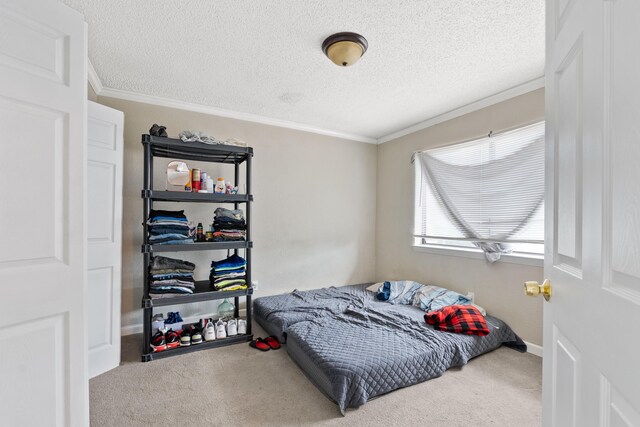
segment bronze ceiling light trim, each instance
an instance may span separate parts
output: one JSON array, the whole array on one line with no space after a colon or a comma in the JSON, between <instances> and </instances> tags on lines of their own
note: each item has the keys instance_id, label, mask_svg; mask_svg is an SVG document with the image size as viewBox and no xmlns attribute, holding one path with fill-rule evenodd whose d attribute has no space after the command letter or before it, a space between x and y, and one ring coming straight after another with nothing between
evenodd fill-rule
<instances>
[{"instance_id":1,"label":"bronze ceiling light trim","mask_svg":"<svg viewBox=\"0 0 640 427\"><path fill-rule=\"evenodd\" d=\"M352 65L362 57L368 48L368 42L364 37L358 34L350 32L340 32L332 35L325 39L322 45L322 50L329 59L338 66L345 67Z\"/></svg>"}]
</instances>

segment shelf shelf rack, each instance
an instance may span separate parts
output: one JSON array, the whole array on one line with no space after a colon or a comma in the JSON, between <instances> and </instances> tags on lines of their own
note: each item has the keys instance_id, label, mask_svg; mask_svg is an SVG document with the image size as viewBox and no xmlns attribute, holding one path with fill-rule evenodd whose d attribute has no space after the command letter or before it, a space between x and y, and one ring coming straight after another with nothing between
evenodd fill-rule
<instances>
[{"instance_id":1,"label":"shelf shelf rack","mask_svg":"<svg viewBox=\"0 0 640 427\"><path fill-rule=\"evenodd\" d=\"M206 349L251 341L253 337L251 328L252 314L251 300L253 292L252 288L236 291L215 291L210 288L209 281L196 281L194 294L172 296L165 298L153 299L149 297L149 267L153 254L159 252L176 252L210 250L233 250L237 255L239 250L243 248L246 261L246 283L251 285L251 252L253 245L251 238L251 206L253 199L251 192L251 166L253 154L253 148L221 144L211 145L198 142L184 142L179 139L142 135L142 142L144 150L144 180L141 196L143 200L144 240L141 250L144 258L143 267L144 291L142 301L144 324L142 358L143 362ZM184 304L230 298L234 298L235 308L234 316L239 317L239 300L242 296L246 301L247 334L245 334L155 353L151 351L151 325L154 307ZM154 202L171 202L233 204L235 209L244 204L246 225L246 241L218 242L205 242L175 245L153 245L148 242L148 228L147 221ZM218 194L160 191L153 189L153 161L155 157L229 164L234 164L234 185L239 186L241 164L245 162L246 182L246 194Z\"/></svg>"}]
</instances>

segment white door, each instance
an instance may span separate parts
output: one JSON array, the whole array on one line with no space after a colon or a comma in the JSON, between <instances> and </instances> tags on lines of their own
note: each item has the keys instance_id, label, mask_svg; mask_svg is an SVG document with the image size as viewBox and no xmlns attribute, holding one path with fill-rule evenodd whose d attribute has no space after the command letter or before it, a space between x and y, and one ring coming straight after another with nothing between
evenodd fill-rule
<instances>
[{"instance_id":1,"label":"white door","mask_svg":"<svg viewBox=\"0 0 640 427\"><path fill-rule=\"evenodd\" d=\"M86 34L83 16L53 0L0 0L0 315L2 319L0 330L0 424L8 426L79 426L88 424L87 346L85 320L86 246L85 219L86 59Z\"/></svg>"},{"instance_id":2,"label":"white door","mask_svg":"<svg viewBox=\"0 0 640 427\"><path fill-rule=\"evenodd\" d=\"M123 128L124 116L121 112L93 102L88 102L87 142L87 196L88 280L87 295L89 367L89 377L92 378L118 366L120 361L121 251L123 148Z\"/></svg>"},{"instance_id":3,"label":"white door","mask_svg":"<svg viewBox=\"0 0 640 427\"><path fill-rule=\"evenodd\" d=\"M547 5L546 127L547 131L547 192L545 273L552 283L553 295L544 313L543 426L640 426L640 336L637 331L640 320L640 4L637 0L548 0Z\"/></svg>"}]
</instances>

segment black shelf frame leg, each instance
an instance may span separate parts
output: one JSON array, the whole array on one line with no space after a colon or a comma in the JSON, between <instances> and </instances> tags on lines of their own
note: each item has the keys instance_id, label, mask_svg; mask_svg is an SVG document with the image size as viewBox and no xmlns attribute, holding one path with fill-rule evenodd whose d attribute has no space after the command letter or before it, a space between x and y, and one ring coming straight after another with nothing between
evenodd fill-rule
<instances>
[{"instance_id":1,"label":"black shelf frame leg","mask_svg":"<svg viewBox=\"0 0 640 427\"><path fill-rule=\"evenodd\" d=\"M247 286L252 287L252 248L248 247L245 251L245 256L248 268L246 274ZM251 175L252 177L252 161L253 153L246 158L246 178L247 176L246 191L247 194L252 194L252 190L251 186L252 182ZM251 229L252 203L248 202L246 205L246 210L245 214L246 218L246 237L247 241L252 241ZM246 300L247 334L252 335L252 314L251 295L247 295Z\"/></svg>"},{"instance_id":2,"label":"black shelf frame leg","mask_svg":"<svg viewBox=\"0 0 640 427\"><path fill-rule=\"evenodd\" d=\"M145 190L153 190L153 156L149 144L144 144L144 168L143 185ZM153 313L153 308L143 308L143 335L144 335L142 355L149 353L151 340L151 329ZM146 197L143 201L143 242L148 245L148 220L150 212L153 206L152 200ZM151 261L151 253L144 253L143 272L143 280L144 296L149 295L149 268ZM143 355L143 361L146 361L144 357Z\"/></svg>"}]
</instances>

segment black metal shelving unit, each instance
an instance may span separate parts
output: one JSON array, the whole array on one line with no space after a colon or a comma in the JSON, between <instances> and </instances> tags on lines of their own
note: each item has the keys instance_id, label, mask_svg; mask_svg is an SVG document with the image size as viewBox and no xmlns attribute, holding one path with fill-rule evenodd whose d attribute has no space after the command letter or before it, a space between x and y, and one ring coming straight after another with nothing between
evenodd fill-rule
<instances>
[{"instance_id":1,"label":"black metal shelving unit","mask_svg":"<svg viewBox=\"0 0 640 427\"><path fill-rule=\"evenodd\" d=\"M143 268L144 294L142 300L144 319L144 332L142 356L143 362L201 350L251 341L253 337L251 328L252 314L251 300L253 291L251 286L246 290L232 291L215 291L210 288L209 281L196 281L194 294L176 296L168 298L154 299L149 298L149 267L153 254L157 252L175 252L209 250L233 250L237 254L242 249L247 263L246 269L247 283L251 284L251 252L253 245L251 238L251 205L253 198L251 191L251 163L253 155L253 148L224 145L209 145L197 142L184 142L178 139L142 135L142 142L144 150L144 187L141 194L143 200L144 236L145 241L141 248L144 257ZM154 307L201 302L234 297L235 309L234 317L239 317L239 301L243 296L246 300L247 334L205 342L187 347L180 347L156 353L151 352L151 325ZM179 245L153 245L148 243L148 228L147 221L154 202L171 202L233 204L235 210L243 203L247 227L246 234L246 241L222 242L207 242ZM240 165L245 162L246 182L246 194L234 194L187 193L153 190L153 159L156 157L230 164L234 164L234 185L239 186L240 176Z\"/></svg>"}]
</instances>

